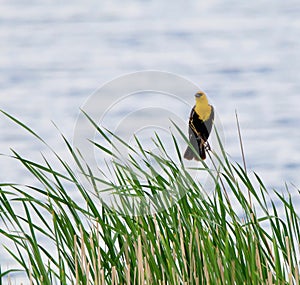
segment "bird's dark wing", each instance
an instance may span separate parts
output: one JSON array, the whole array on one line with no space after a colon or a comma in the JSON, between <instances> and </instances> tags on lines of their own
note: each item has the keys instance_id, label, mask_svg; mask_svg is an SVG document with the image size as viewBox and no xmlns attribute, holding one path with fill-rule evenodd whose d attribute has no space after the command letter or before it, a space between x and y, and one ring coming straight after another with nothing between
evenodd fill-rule
<instances>
[{"instance_id":1,"label":"bird's dark wing","mask_svg":"<svg viewBox=\"0 0 300 285\"><path fill-rule=\"evenodd\" d=\"M199 155L202 159L206 159L205 147L205 143L207 140L211 132L214 120L214 109L212 105L211 108L211 112L209 118L205 121L201 120L195 110L194 111L195 105L191 111L191 112L189 120L189 139L194 149L198 151ZM194 158L198 160L198 158L189 146L188 146L185 152L184 157L189 160L190 160Z\"/></svg>"},{"instance_id":2,"label":"bird's dark wing","mask_svg":"<svg viewBox=\"0 0 300 285\"><path fill-rule=\"evenodd\" d=\"M205 152L203 155L204 149L205 148L201 146L202 142L199 139L199 134L196 127L194 125L195 121L195 117L198 117L193 108L191 111L189 121L189 140L195 150L198 151L199 154L201 158L205 157ZM199 160L199 159L191 148L188 146L184 154L184 157L189 160L193 159ZM197 132L197 133L195 132L196 130Z\"/></svg>"},{"instance_id":3,"label":"bird's dark wing","mask_svg":"<svg viewBox=\"0 0 300 285\"><path fill-rule=\"evenodd\" d=\"M189 139L191 143L195 149L196 150L198 150L198 144L197 137L197 133L194 132L192 126L194 123L194 117L196 113L195 114L194 107L191 111L190 117L189 120Z\"/></svg>"},{"instance_id":4,"label":"bird's dark wing","mask_svg":"<svg viewBox=\"0 0 300 285\"><path fill-rule=\"evenodd\" d=\"M195 132L193 130L191 126L193 123L193 117L195 112L193 107L190 114L189 123L189 128L188 132L189 136L189 140L193 147L196 151L199 149L198 143L196 138L197 136ZM188 159L189 160L193 159L193 158L197 159L197 158L194 152L190 146L187 146L187 148L184 154L184 158Z\"/></svg>"},{"instance_id":5,"label":"bird's dark wing","mask_svg":"<svg viewBox=\"0 0 300 285\"><path fill-rule=\"evenodd\" d=\"M198 114L195 111L191 113L191 116L189 122L190 127L193 129L196 135L196 137L203 139L205 141L207 141L209 134L208 130L206 125L207 121L204 121L200 119Z\"/></svg>"}]
</instances>

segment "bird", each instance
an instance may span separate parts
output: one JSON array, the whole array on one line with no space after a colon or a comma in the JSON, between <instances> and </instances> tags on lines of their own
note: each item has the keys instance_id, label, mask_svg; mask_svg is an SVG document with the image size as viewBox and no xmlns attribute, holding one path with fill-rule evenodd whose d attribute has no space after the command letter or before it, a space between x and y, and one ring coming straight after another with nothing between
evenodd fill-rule
<instances>
[{"instance_id":1,"label":"bird","mask_svg":"<svg viewBox=\"0 0 300 285\"><path fill-rule=\"evenodd\" d=\"M198 157L192 148L188 146L184 154L184 158L188 160L194 159L200 161L199 157L200 157L204 161L206 158L206 149L211 149L207 141L209 136L211 132L214 121L214 110L213 106L209 104L206 94L202 91L198 91L195 95L195 100L196 102L194 106L191 111L188 126L189 124L189 140L194 149L199 153Z\"/></svg>"}]
</instances>

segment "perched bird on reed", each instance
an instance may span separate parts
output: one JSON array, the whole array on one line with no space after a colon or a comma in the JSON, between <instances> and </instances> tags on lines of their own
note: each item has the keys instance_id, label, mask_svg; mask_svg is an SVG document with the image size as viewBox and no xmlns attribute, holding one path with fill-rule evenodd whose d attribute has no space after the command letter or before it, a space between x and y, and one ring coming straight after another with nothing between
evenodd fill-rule
<instances>
[{"instance_id":1,"label":"perched bird on reed","mask_svg":"<svg viewBox=\"0 0 300 285\"><path fill-rule=\"evenodd\" d=\"M194 148L198 152L201 159L204 160L206 157L206 148L210 149L209 145L207 141L211 131L213 125L214 119L214 108L208 102L207 96L204 92L200 91L195 94L195 98L196 102L195 106L192 108L189 120L189 139L191 144ZM188 146L184 154L184 159L190 160L194 159L199 160L198 156L194 152L190 146Z\"/></svg>"}]
</instances>

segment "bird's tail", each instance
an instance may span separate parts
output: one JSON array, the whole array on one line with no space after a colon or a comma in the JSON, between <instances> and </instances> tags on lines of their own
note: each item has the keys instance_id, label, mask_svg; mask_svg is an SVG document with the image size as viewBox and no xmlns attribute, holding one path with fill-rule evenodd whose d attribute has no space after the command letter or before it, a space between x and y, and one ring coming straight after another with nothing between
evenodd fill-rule
<instances>
[{"instance_id":1,"label":"bird's tail","mask_svg":"<svg viewBox=\"0 0 300 285\"><path fill-rule=\"evenodd\" d=\"M184 158L188 160L192 160L193 158L199 161L199 158L194 152L191 148L192 147L188 146L184 154ZM204 143L201 142L199 146L199 155L202 160L205 160L206 158L205 146Z\"/></svg>"},{"instance_id":2,"label":"bird's tail","mask_svg":"<svg viewBox=\"0 0 300 285\"><path fill-rule=\"evenodd\" d=\"M191 146L188 146L184 154L184 158L188 160L192 160L195 156L194 152L193 151L190 147Z\"/></svg>"}]
</instances>

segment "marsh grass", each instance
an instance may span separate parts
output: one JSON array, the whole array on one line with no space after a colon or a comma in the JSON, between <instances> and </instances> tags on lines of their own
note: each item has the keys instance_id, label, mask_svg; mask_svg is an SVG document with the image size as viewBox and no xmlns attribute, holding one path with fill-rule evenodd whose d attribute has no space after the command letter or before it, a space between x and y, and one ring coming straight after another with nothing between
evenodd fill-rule
<instances>
[{"instance_id":1,"label":"marsh grass","mask_svg":"<svg viewBox=\"0 0 300 285\"><path fill-rule=\"evenodd\" d=\"M73 160L91 186L88 190L78 178L77 171L53 152L60 165L59 170L55 169L45 157L42 164L27 159L12 149L13 158L18 160L38 183L33 185L21 185L9 183L0 183L0 217L5 227L0 229L0 234L12 241L15 248L5 248L25 274L23 284L135 284L299 284L299 243L300 239L299 216L288 192L284 195L272 190L267 190L258 174L247 174L245 167L229 160L220 140L221 152L217 154L211 151L209 157L217 169L211 169L203 163L198 171L206 172L214 178L214 193L206 193L202 186L192 177L184 165L176 138L173 133L173 140L179 162L174 162L170 157L159 137L154 138L163 155L161 156L145 151L137 139L138 149L132 150L140 154L147 169L141 168L133 156L128 158L128 163L121 163L113 145L107 148L94 141L95 147L114 158L111 170L115 175L116 181L105 180L95 176L80 154L80 150L74 149L64 136L62 137ZM127 199L128 195L145 196L150 197L152 203L157 206L156 213L136 216L121 214L101 201L100 190L109 190L122 193L121 206L132 215L132 205ZM170 203L157 198L156 194L172 188L177 189L174 194L179 200L175 203ZM0 270L0 284L11 283L14 277L14 268L4 272ZM113 134L100 128L86 115L97 132L109 143ZM33 130L8 114L4 113L8 117L40 140L45 143ZM149 162L149 157L164 168L164 175L156 171ZM273 191L277 196L279 202L275 204L269 197L269 191ZM97 183L100 179L106 185L106 189L97 189ZM79 203L73 198L76 191L84 203ZM177 135L186 139L181 131L177 128Z\"/></svg>"}]
</instances>

